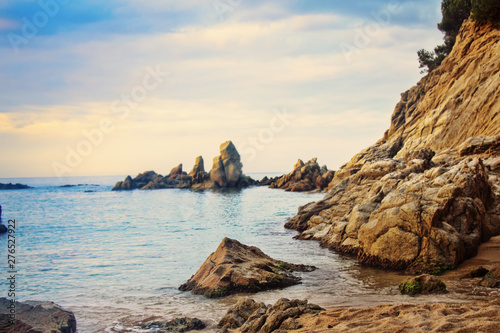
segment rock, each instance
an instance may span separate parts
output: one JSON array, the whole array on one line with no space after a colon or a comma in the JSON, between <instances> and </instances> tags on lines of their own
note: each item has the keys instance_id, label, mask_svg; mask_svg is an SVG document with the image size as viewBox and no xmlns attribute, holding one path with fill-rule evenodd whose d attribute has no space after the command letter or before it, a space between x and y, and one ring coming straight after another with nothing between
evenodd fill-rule
<instances>
[{"instance_id":1,"label":"rock","mask_svg":"<svg viewBox=\"0 0 500 333\"><path fill-rule=\"evenodd\" d=\"M322 190L326 189L333 178L335 173L334 171L328 170L326 166L320 167L315 158L304 164L303 160L298 160L294 167L294 170L290 173L277 178L273 179L269 187L283 189L287 191L298 192L312 191L317 189ZM261 182L261 184L267 184L267 180L266 182Z\"/></svg>"},{"instance_id":2,"label":"rock","mask_svg":"<svg viewBox=\"0 0 500 333\"><path fill-rule=\"evenodd\" d=\"M405 280L400 284L399 289L402 294L413 295L422 294L420 295L433 294L438 294L447 293L446 285L439 279L431 275L422 275Z\"/></svg>"},{"instance_id":3,"label":"rock","mask_svg":"<svg viewBox=\"0 0 500 333\"><path fill-rule=\"evenodd\" d=\"M190 291L195 294L200 294L210 298L221 297L240 292L257 292L270 289L282 288L301 283L300 278L289 273L295 271L307 272L315 269L313 266L296 265L273 259L265 254L258 248L245 245L233 239L224 238L216 251L209 256L193 277L178 288L183 291Z\"/></svg>"},{"instance_id":4,"label":"rock","mask_svg":"<svg viewBox=\"0 0 500 333\"><path fill-rule=\"evenodd\" d=\"M242 169L243 165L242 165L240 156L234 145L231 141L227 141L220 146L220 157L222 161L227 181L227 187L237 187L238 184L243 175Z\"/></svg>"},{"instance_id":5,"label":"rock","mask_svg":"<svg viewBox=\"0 0 500 333\"><path fill-rule=\"evenodd\" d=\"M243 298L238 301L233 307L229 309L224 317L219 321L218 326L219 328L228 329L235 329L240 327L244 325L252 315L257 314L263 314L268 310L268 306L263 303L258 303L251 299L247 298Z\"/></svg>"},{"instance_id":6,"label":"rock","mask_svg":"<svg viewBox=\"0 0 500 333\"><path fill-rule=\"evenodd\" d=\"M473 278L484 277L489 271L489 270L483 267L476 267L468 273L461 277L464 278Z\"/></svg>"},{"instance_id":7,"label":"rock","mask_svg":"<svg viewBox=\"0 0 500 333\"><path fill-rule=\"evenodd\" d=\"M496 156L500 155L500 135L495 137L472 137L468 139L460 145L457 149L460 156L464 156L481 154L485 154L491 156Z\"/></svg>"},{"instance_id":8,"label":"rock","mask_svg":"<svg viewBox=\"0 0 500 333\"><path fill-rule=\"evenodd\" d=\"M13 190L24 189L28 189L32 188L32 187L18 183L14 184L10 183L6 184L0 183L0 190Z\"/></svg>"},{"instance_id":9,"label":"rock","mask_svg":"<svg viewBox=\"0 0 500 333\"><path fill-rule=\"evenodd\" d=\"M253 300L249 299L243 299L237 302L227 313L221 320L218 325L222 332L228 329L238 329L239 332L254 333L265 333L276 332L299 329L303 327L295 320L304 314L317 314L325 310L315 304L308 304L307 300L290 300L283 298L271 306L261 303L257 303Z\"/></svg>"},{"instance_id":10,"label":"rock","mask_svg":"<svg viewBox=\"0 0 500 333\"><path fill-rule=\"evenodd\" d=\"M72 333L76 332L76 320L74 314L51 302L38 302L34 301L20 302L15 302L16 315L14 323L10 323L10 314L9 309L12 305L11 301L5 298L0 298L0 329L6 333L40 333L51 332Z\"/></svg>"},{"instance_id":11,"label":"rock","mask_svg":"<svg viewBox=\"0 0 500 333\"><path fill-rule=\"evenodd\" d=\"M458 161L451 159L438 165L429 162L428 157L422 156L427 159L386 159L364 164L358 172L347 177L331 189L323 200L299 208L298 214L287 222L285 227L303 232L297 238L319 240L323 246L342 252L357 254L359 262L387 268L406 269L413 274L429 273L436 274L456 266L466 259L475 255L479 245L497 232L500 221L498 210L498 197L492 190L487 169L479 158L469 157Z\"/></svg>"},{"instance_id":12,"label":"rock","mask_svg":"<svg viewBox=\"0 0 500 333\"><path fill-rule=\"evenodd\" d=\"M175 167L170 171L169 178L173 179L183 174L183 166L184 165L180 164L176 167Z\"/></svg>"},{"instance_id":13,"label":"rock","mask_svg":"<svg viewBox=\"0 0 500 333\"><path fill-rule=\"evenodd\" d=\"M194 167L193 167L192 171L188 174L192 179L193 184L201 184L205 182L209 177L208 173L205 172L204 165L204 161L202 156L200 156L196 158Z\"/></svg>"},{"instance_id":14,"label":"rock","mask_svg":"<svg viewBox=\"0 0 500 333\"><path fill-rule=\"evenodd\" d=\"M228 186L228 182L225 171L223 162L220 156L214 157L212 170L210 172L210 180L215 183L218 187L222 188L226 188Z\"/></svg>"},{"instance_id":15,"label":"rock","mask_svg":"<svg viewBox=\"0 0 500 333\"><path fill-rule=\"evenodd\" d=\"M214 158L214 164L210 173L206 173L204 169L204 161L201 156L197 157L192 171L188 174L183 171L183 165L181 164L171 170L169 174L165 177L152 171L145 172L132 179L129 175L123 182L119 182L113 187L112 191L125 190L133 190L137 189L148 190L174 188L192 188L198 190L226 188L243 188L252 185L258 185L258 183L249 177L244 175L242 171L242 165L239 154L235 147L231 141L227 141L221 145L220 149L221 155Z\"/></svg>"},{"instance_id":16,"label":"rock","mask_svg":"<svg viewBox=\"0 0 500 333\"><path fill-rule=\"evenodd\" d=\"M182 317L184 318L178 318L171 320L167 322L156 322L150 323L142 327L143 329L148 330L152 330L156 333L171 332L186 332L194 330L202 330L206 328L206 324L202 321L196 318Z\"/></svg>"},{"instance_id":17,"label":"rock","mask_svg":"<svg viewBox=\"0 0 500 333\"><path fill-rule=\"evenodd\" d=\"M483 286L491 288L500 288L500 265L496 265L495 267L490 270L489 271L484 277L480 284Z\"/></svg>"}]
</instances>

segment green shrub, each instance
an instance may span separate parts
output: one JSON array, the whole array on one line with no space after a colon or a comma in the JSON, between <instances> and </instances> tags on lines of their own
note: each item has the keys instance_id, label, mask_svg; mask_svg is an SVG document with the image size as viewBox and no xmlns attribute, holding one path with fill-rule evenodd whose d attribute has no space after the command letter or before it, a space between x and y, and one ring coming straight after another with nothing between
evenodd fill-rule
<instances>
[{"instance_id":1,"label":"green shrub","mask_svg":"<svg viewBox=\"0 0 500 333\"><path fill-rule=\"evenodd\" d=\"M472 19L482 22L496 22L500 21L500 0L472 0Z\"/></svg>"},{"instance_id":2,"label":"green shrub","mask_svg":"<svg viewBox=\"0 0 500 333\"><path fill-rule=\"evenodd\" d=\"M424 68L422 73L430 72L439 66L452 50L456 40L456 38L464 21L469 18L472 8L472 0L443 0L441 7L442 16L442 20L438 25L439 30L444 33L444 44L438 46L432 51L428 51L424 49L417 52L419 58L420 68Z\"/></svg>"}]
</instances>

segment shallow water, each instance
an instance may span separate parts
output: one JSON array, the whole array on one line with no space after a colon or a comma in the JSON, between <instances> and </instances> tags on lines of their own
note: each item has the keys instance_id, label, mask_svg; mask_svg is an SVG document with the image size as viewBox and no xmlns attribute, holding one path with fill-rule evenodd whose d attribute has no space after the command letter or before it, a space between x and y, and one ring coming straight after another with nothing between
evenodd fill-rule
<instances>
[{"instance_id":1,"label":"shallow water","mask_svg":"<svg viewBox=\"0 0 500 333\"><path fill-rule=\"evenodd\" d=\"M138 321L155 316L166 319L182 316L195 316L212 324L216 323L230 306L245 295L236 295L217 301L177 291L178 286L191 277L209 254L215 250L222 239L227 236L249 245L255 245L274 258L301 264L315 265L319 269L310 273L300 273L304 283L282 290L264 292L251 297L271 304L281 297L307 299L314 303L327 307L340 305L357 306L402 302L423 302L431 300L452 300L454 296L448 295L413 299L399 294L396 288L401 279L401 274L360 267L355 260L321 248L314 242L292 240L296 232L284 229L283 225L287 218L296 214L298 206L323 198L322 194L291 193L259 187L223 192L181 190L175 189L150 191L110 192L112 185L125 177L70 178L62 180L56 178L0 179L0 182L20 182L35 187L28 190L0 191L0 203L3 207L3 220L17 219L17 238L18 300L51 300L75 312L80 333L138 331L134 326ZM0 235L0 258L6 258L7 238ZM7 284L1 275L0 295L6 296ZM2 274L7 271L6 260L1 261ZM69 187L60 187L65 184L84 185Z\"/></svg>"}]
</instances>

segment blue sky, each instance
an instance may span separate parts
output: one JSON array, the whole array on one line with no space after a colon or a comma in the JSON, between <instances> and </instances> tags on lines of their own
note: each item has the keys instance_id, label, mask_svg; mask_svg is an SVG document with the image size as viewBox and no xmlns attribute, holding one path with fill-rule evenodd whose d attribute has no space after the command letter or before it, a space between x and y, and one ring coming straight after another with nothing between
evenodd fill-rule
<instances>
[{"instance_id":1,"label":"blue sky","mask_svg":"<svg viewBox=\"0 0 500 333\"><path fill-rule=\"evenodd\" d=\"M440 1L281 1L213 0L79 1L75 0L13 1L0 0L0 117L0 140L4 149L0 161L0 177L136 174L149 168L164 174L181 161L190 170L196 156L204 155L208 170L221 142L232 139L242 152L245 172L288 171L297 159L319 158L319 162L335 169L347 161L352 155L380 138L389 124L390 115L401 94L420 79L416 51L421 48L432 48L443 39L436 26L440 18ZM121 117L116 106L124 104L123 97L144 89L145 80L155 87L147 90L147 96L128 105L127 117ZM293 114L293 119L280 130L270 125L278 111ZM147 78L155 68L166 75L157 86ZM103 120L111 120L113 129L105 133L99 128ZM68 156L73 151L80 155L73 164ZM84 134L101 132L93 142Z\"/></svg>"}]
</instances>

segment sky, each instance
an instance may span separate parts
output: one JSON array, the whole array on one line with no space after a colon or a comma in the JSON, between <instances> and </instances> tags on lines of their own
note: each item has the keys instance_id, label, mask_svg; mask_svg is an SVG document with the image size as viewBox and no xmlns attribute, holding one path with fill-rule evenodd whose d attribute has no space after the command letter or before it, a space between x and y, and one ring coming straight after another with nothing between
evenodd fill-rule
<instances>
[{"instance_id":1,"label":"sky","mask_svg":"<svg viewBox=\"0 0 500 333\"><path fill-rule=\"evenodd\" d=\"M320 164L336 170L358 152L380 139L390 123L390 117L402 94L421 79L416 53L421 48L431 49L442 41L442 34L435 28L441 17L439 0L402 1L252 0L105 0L0 0L0 178L19 177L52 177L136 174L150 169L165 175L180 162L189 173L197 156L202 155L208 172L221 143L231 139L240 152L245 172L289 172L299 157L305 161L317 156Z\"/></svg>"}]
</instances>

